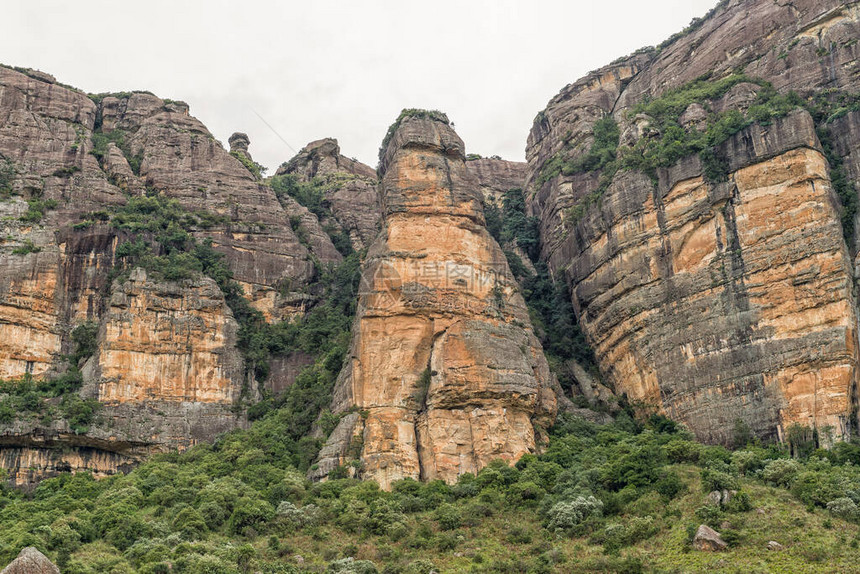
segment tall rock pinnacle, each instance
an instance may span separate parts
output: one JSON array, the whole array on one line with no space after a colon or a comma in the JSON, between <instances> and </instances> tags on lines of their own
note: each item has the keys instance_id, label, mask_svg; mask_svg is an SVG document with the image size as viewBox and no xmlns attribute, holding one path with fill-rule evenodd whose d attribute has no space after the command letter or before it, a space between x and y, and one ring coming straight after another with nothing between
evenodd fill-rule
<instances>
[{"instance_id":1,"label":"tall rock pinnacle","mask_svg":"<svg viewBox=\"0 0 860 574\"><path fill-rule=\"evenodd\" d=\"M540 345L531 328L527 310L500 248L485 228L480 187L464 163L464 145L443 116L424 112L417 115L401 115L381 158L384 223L381 234L369 250L363 274L359 306L349 360L338 380L333 407L336 412L354 411L344 417L325 445L313 476L320 478L356 457L360 459L360 476L377 480L384 489L401 478L456 480L461 473L475 472L497 458L513 461L537 448L542 440L542 430L553 422L557 406L554 383Z\"/></svg>"}]
</instances>

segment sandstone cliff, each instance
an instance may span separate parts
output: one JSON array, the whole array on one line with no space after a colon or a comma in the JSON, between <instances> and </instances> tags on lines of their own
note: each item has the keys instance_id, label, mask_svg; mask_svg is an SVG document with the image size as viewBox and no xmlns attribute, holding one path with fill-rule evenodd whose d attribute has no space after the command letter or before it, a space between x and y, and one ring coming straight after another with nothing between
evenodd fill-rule
<instances>
[{"instance_id":1,"label":"sandstone cliff","mask_svg":"<svg viewBox=\"0 0 860 574\"><path fill-rule=\"evenodd\" d=\"M232 153L225 150L183 104L142 92L92 96L58 84L46 73L0 67L0 323L0 381L59 379L80 390L54 398L47 394L0 427L0 462L17 484L26 485L63 470L90 470L102 475L117 472L154 451L187 446L245 424L242 401L253 400L258 388L240 353L237 321L218 284L191 266L191 278L168 280L128 268L128 252L149 245L153 255L166 255L171 249L158 241L178 241L188 246L208 239L249 301L269 322L300 315L315 300L307 285L316 280L318 266L338 263L343 258L316 215L290 198L281 198L261 180L260 168L249 155L247 135L231 138ZM142 215L132 226L117 220L117 213L142 196L159 197L173 214L170 225L158 233ZM70 411L64 397L75 395L102 404L96 416L70 423L61 412ZM93 325L96 333L92 359L73 365L76 345L73 334L81 325ZM5 388L0 391L5 408L19 400ZM285 377L276 361L272 377Z\"/></svg>"},{"instance_id":2,"label":"sandstone cliff","mask_svg":"<svg viewBox=\"0 0 860 574\"><path fill-rule=\"evenodd\" d=\"M565 87L537 117L528 140L528 199L531 212L541 218L542 251L551 268L570 283L579 321L596 354L603 376L617 391L654 406L689 425L704 440L731 443L734 423L739 419L761 436L782 436L793 423L820 429L823 443L850 434L856 424L857 320L852 261L857 249L843 240L845 209L837 197L846 195L846 187L832 175L838 162L856 182L856 112L843 113L838 106L860 88L857 64L860 15L857 3L809 0L784 4L757 0L722 1L708 16L657 49L642 50ZM753 124L698 155L671 161L670 136L682 143L699 133L719 134L717 123L730 117ZM784 95L793 89L801 95L797 106L826 111L814 119L804 111L770 115L765 80ZM680 93L692 99L671 127L646 113L648 100L677 106ZM617 126L610 163L589 153L610 139L598 131L608 122ZM734 72L751 80L734 82L712 98L694 99ZM828 135L829 157L818 139L821 133ZM655 147L667 155L647 156Z\"/></svg>"},{"instance_id":3,"label":"sandstone cliff","mask_svg":"<svg viewBox=\"0 0 860 574\"><path fill-rule=\"evenodd\" d=\"M464 145L442 116L403 116L388 143L380 163L384 217L383 231L370 248L363 272L359 309L349 359L337 383L333 409L344 416L324 448L315 474L318 478L355 459L360 460L360 476L377 480L385 489L401 478L456 480L460 474L477 471L497 457L511 461L540 447L544 429L552 423L557 408L552 376L529 322L528 314L501 249L485 229L480 187L464 163Z\"/></svg>"}]
</instances>

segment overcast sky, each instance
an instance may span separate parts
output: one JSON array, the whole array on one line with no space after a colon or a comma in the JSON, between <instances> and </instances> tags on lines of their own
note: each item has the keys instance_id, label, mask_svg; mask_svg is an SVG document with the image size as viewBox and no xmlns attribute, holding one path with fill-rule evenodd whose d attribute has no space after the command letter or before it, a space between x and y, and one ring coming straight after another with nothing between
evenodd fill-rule
<instances>
[{"instance_id":1,"label":"overcast sky","mask_svg":"<svg viewBox=\"0 0 860 574\"><path fill-rule=\"evenodd\" d=\"M3 0L0 22L0 63L37 68L87 92L149 90L161 97L187 101L193 113L224 143L235 130L249 133L251 154L271 172L294 154L282 138L296 151L310 141L328 136L338 138L343 154L375 166L378 147L388 126L405 106L439 109L447 113L470 152L523 161L526 138L534 117L565 84L640 47L657 44L709 10L717 0L434 0L223 1Z\"/></svg>"}]
</instances>

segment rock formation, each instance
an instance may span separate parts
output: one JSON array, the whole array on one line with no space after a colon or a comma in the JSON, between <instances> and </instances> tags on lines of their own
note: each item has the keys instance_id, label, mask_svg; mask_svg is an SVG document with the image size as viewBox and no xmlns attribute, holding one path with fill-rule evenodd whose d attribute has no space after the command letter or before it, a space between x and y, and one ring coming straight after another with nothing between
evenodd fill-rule
<instances>
[{"instance_id":1,"label":"rock formation","mask_svg":"<svg viewBox=\"0 0 860 574\"><path fill-rule=\"evenodd\" d=\"M492 158L479 158L467 159L466 165L468 170L474 174L485 201L500 206L505 193L512 189L524 187L528 164L521 162L508 161L494 157Z\"/></svg>"},{"instance_id":2,"label":"rock formation","mask_svg":"<svg viewBox=\"0 0 860 574\"><path fill-rule=\"evenodd\" d=\"M232 134L228 140L228 145L229 143L231 153L241 153L250 159L251 159L249 151L250 140L246 133L237 132Z\"/></svg>"},{"instance_id":3,"label":"rock formation","mask_svg":"<svg viewBox=\"0 0 860 574\"><path fill-rule=\"evenodd\" d=\"M553 380L502 251L485 229L480 188L464 162L464 145L445 120L407 116L403 118L386 148L381 163L384 229L371 247L363 271L359 309L349 360L337 382L333 411L347 413L324 447L315 476L321 477L353 458L361 459L360 476L377 480L385 489L401 478L456 480L460 474L477 471L496 457L511 461L538 448L544 439L543 430L553 422L557 406Z\"/></svg>"},{"instance_id":4,"label":"rock formation","mask_svg":"<svg viewBox=\"0 0 860 574\"><path fill-rule=\"evenodd\" d=\"M189 112L188 105L143 93L92 96L60 85L44 73L0 67L0 379L59 376L70 367L66 358L74 349L71 333L84 322L98 325L97 352L82 368L85 381L79 395L103 403L96 422L82 435L61 418L48 422L24 414L0 429L0 462L13 482L24 486L63 470L90 470L99 475L115 473L154 451L185 447L245 424L239 397L254 398L257 384L248 378L237 345L237 325L217 285L209 278L173 283L150 278L139 269L117 282L117 247L130 237L109 222L112 212L136 196L157 195L176 199L181 209L201 217L188 231L199 242L210 239L250 301L270 321L302 314L314 297L304 289L314 277L316 264L338 263L342 258L316 216L288 197L280 201L272 189L259 181L248 150L248 137L237 133L230 141L243 157L231 156ZM303 238L292 228L295 220L303 228ZM283 377L274 364L273 375Z\"/></svg>"},{"instance_id":5,"label":"rock formation","mask_svg":"<svg viewBox=\"0 0 860 574\"><path fill-rule=\"evenodd\" d=\"M860 34L860 13L855 3L807 0L786 4L755 0L723 1L710 15L657 50L642 50L564 88L537 117L528 140L528 199L531 212L540 218L544 257L553 271L571 284L573 300L582 328L593 347L603 376L617 391L654 406L686 424L704 440L731 444L733 424L739 419L761 436L782 436L791 424L818 427L824 443L849 434L854 423L858 349L852 261L857 248L847 248L840 223L841 209L831 185L831 173L815 128L827 128L849 175L857 180L856 149L859 142L854 112L818 127L804 110L746 128L713 151L726 171L723 183L710 183L698 156L691 156L650 175L621 168L604 188L599 171L551 174L552 161L581 159L595 140L593 129L600 117L611 116L620 128L620 145L632 149L637 143L662 136L649 116L631 112L646 97L653 99L703 76L715 81L741 69L750 79L770 81L777 90L810 95L826 87L834 94L859 90L856 37ZM703 129L714 114L738 109L743 114L759 101L760 84L738 83L719 99L691 104L678 119L685 131Z\"/></svg>"},{"instance_id":6,"label":"rock formation","mask_svg":"<svg viewBox=\"0 0 860 574\"><path fill-rule=\"evenodd\" d=\"M60 574L60 570L43 554L37 549L33 547L27 547L21 550L21 551L16 559L0 572L0 574Z\"/></svg>"},{"instance_id":7,"label":"rock formation","mask_svg":"<svg viewBox=\"0 0 860 574\"><path fill-rule=\"evenodd\" d=\"M377 174L372 168L340 154L340 148L336 139L327 138L309 143L293 158L284 164L277 170L276 175L290 175L305 183L315 183L320 186L332 213L332 220L322 220L323 225L330 225L335 229L347 232L354 249L359 250L368 247L378 233L382 214L377 184Z\"/></svg>"}]
</instances>

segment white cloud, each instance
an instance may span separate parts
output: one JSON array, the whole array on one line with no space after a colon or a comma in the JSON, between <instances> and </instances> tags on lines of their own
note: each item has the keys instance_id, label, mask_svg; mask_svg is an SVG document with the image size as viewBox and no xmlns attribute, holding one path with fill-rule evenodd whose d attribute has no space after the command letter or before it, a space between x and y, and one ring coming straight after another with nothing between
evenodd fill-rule
<instances>
[{"instance_id":1,"label":"white cloud","mask_svg":"<svg viewBox=\"0 0 860 574\"><path fill-rule=\"evenodd\" d=\"M521 160L532 119L564 85L603 65L642 46L657 44L709 9L716 0L617 0L613 1L505 0L415 2L411 0L252 1L158 0L131 4L100 0L6 0L0 38L0 62L40 69L88 92L146 89L160 96L188 101L194 114L224 143L234 130L249 133L253 157L273 170L293 153L254 113L259 113L295 150L319 137L338 137L343 153L375 166L377 149L386 129L403 107L439 108L449 115L470 152Z\"/></svg>"}]
</instances>

